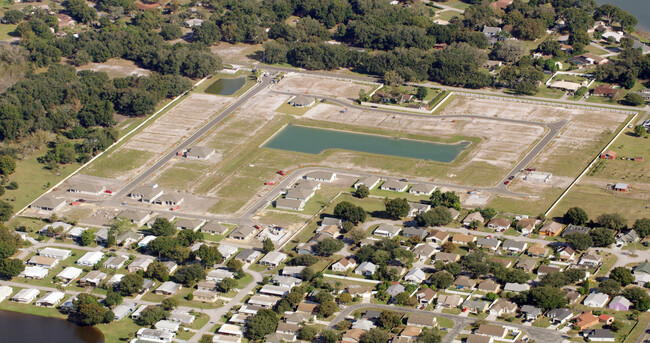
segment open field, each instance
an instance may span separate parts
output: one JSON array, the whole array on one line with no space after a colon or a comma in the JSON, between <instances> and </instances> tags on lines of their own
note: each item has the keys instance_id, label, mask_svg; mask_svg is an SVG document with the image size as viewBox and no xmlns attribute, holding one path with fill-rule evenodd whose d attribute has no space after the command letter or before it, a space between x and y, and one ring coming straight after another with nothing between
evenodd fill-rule
<instances>
[{"instance_id":1,"label":"open field","mask_svg":"<svg viewBox=\"0 0 650 343\"><path fill-rule=\"evenodd\" d=\"M353 99L357 98L360 90L363 89L368 95L376 86L365 84L359 84L351 82L335 80L331 79L289 74L279 83L273 88L277 90L285 92L292 92L325 96L336 97L343 97Z\"/></svg>"},{"instance_id":2,"label":"open field","mask_svg":"<svg viewBox=\"0 0 650 343\"><path fill-rule=\"evenodd\" d=\"M650 211L647 207L650 202L650 191L643 192L634 190L628 194L620 193L590 184L585 184L584 181L575 186L564 198L558 205L551 214L553 216L562 216L570 207L577 206L583 208L587 213L591 219L595 219L599 214L617 212L627 219L629 224L633 223L635 219L647 217L650 215Z\"/></svg>"},{"instance_id":3,"label":"open field","mask_svg":"<svg viewBox=\"0 0 650 343\"><path fill-rule=\"evenodd\" d=\"M262 44L253 45L249 44L233 44L222 42L218 45L210 47L211 52L219 55L222 59L227 61L230 60L238 61L255 62L256 60L249 57L253 55L257 52L263 51Z\"/></svg>"},{"instance_id":4,"label":"open field","mask_svg":"<svg viewBox=\"0 0 650 343\"><path fill-rule=\"evenodd\" d=\"M613 160L602 160L602 166L594 173L588 174L595 179L606 180L610 182L643 183L650 184L650 151L648 147L650 144L650 140L633 136L630 129L626 130L609 148L617 153L617 159ZM643 157L644 161L638 162L618 159L621 157Z\"/></svg>"}]
</instances>

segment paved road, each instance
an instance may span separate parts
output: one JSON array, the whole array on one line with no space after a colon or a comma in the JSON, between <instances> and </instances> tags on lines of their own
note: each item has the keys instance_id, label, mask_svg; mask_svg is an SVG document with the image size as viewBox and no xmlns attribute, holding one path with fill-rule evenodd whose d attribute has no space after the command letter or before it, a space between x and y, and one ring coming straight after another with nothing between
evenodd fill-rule
<instances>
[{"instance_id":1,"label":"paved road","mask_svg":"<svg viewBox=\"0 0 650 343\"><path fill-rule=\"evenodd\" d=\"M650 342L650 324L649 322L644 331L637 340L636 343L646 343Z\"/></svg>"},{"instance_id":2,"label":"paved road","mask_svg":"<svg viewBox=\"0 0 650 343\"><path fill-rule=\"evenodd\" d=\"M267 87L271 83L272 77L263 77L262 82L259 83L244 95L240 97L231 105L213 119L168 153L145 171L135 178L114 195L109 202L119 202L122 197L127 195L138 185L147 179L159 169L163 167L167 163L176 156L176 152L187 148L203 135L231 114L255 95Z\"/></svg>"},{"instance_id":3,"label":"paved road","mask_svg":"<svg viewBox=\"0 0 650 343\"><path fill-rule=\"evenodd\" d=\"M347 307L343 310L330 322L329 327L332 328L339 322L343 320L357 310L364 309L374 309L396 311L407 313L422 314L431 315L449 319L455 322L455 326L448 333L443 341L445 343L451 343L464 327L478 320L477 318L462 317L455 315L443 313L434 313L430 311L379 304L356 304ZM562 341L562 333L558 331L548 329L505 322L484 320L486 322L502 326L510 326L521 330L527 333L530 339L540 342L544 342L553 343Z\"/></svg>"},{"instance_id":4,"label":"paved road","mask_svg":"<svg viewBox=\"0 0 650 343\"><path fill-rule=\"evenodd\" d=\"M446 5L442 4L442 3L425 0L423 2L427 3L431 3L437 7L441 8L444 10L448 10L460 13L464 13L464 10L456 8Z\"/></svg>"}]
</instances>

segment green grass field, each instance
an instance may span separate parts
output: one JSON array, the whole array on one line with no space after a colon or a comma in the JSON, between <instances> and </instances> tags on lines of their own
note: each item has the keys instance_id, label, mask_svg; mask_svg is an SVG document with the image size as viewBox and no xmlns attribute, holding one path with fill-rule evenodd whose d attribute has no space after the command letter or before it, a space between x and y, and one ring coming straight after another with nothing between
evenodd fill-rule
<instances>
[{"instance_id":1,"label":"green grass field","mask_svg":"<svg viewBox=\"0 0 650 343\"><path fill-rule=\"evenodd\" d=\"M630 182L650 183L650 156L648 148L650 144L650 139L637 137L632 135L631 130L627 129L609 148L617 153L617 157L644 157L643 162L638 162L618 159L614 160L603 160L603 166L594 173L589 175L597 179L620 182Z\"/></svg>"},{"instance_id":2,"label":"green grass field","mask_svg":"<svg viewBox=\"0 0 650 343\"><path fill-rule=\"evenodd\" d=\"M647 200L642 199L633 198L628 194L618 194L613 191L591 185L582 184L578 184L565 196L551 214L553 216L562 216L570 207L577 206L582 208L586 211L590 218L595 219L599 214L617 212L627 219L629 224L633 223L636 219L648 217Z\"/></svg>"},{"instance_id":3,"label":"green grass field","mask_svg":"<svg viewBox=\"0 0 650 343\"><path fill-rule=\"evenodd\" d=\"M0 40L6 40L12 38L11 33L14 32L17 26L16 24L0 24Z\"/></svg>"},{"instance_id":4,"label":"green grass field","mask_svg":"<svg viewBox=\"0 0 650 343\"><path fill-rule=\"evenodd\" d=\"M275 111L278 112L290 115L298 116L302 116L303 115L308 111L315 107L317 104L307 107L298 107L291 105L288 103L284 103L278 107Z\"/></svg>"},{"instance_id":5,"label":"green grass field","mask_svg":"<svg viewBox=\"0 0 650 343\"><path fill-rule=\"evenodd\" d=\"M150 152L140 150L128 149L123 149L118 153L112 154L96 160L93 164L84 169L83 173L91 175L110 178L118 176L123 173L136 168L142 165L151 158L154 154Z\"/></svg>"}]
</instances>

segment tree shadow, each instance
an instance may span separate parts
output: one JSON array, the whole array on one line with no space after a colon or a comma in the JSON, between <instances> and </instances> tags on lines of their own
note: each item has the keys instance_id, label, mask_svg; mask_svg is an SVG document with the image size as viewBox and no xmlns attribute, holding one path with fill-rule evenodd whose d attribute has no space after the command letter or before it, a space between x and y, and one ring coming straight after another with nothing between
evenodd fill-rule
<instances>
[{"instance_id":1,"label":"tree shadow","mask_svg":"<svg viewBox=\"0 0 650 343\"><path fill-rule=\"evenodd\" d=\"M258 50L251 54L246 55L247 58L261 62L263 62L264 56L264 51L262 50Z\"/></svg>"},{"instance_id":2,"label":"tree shadow","mask_svg":"<svg viewBox=\"0 0 650 343\"><path fill-rule=\"evenodd\" d=\"M388 216L387 212L384 210L378 210L370 212L369 213L371 217L382 219L389 219Z\"/></svg>"}]
</instances>

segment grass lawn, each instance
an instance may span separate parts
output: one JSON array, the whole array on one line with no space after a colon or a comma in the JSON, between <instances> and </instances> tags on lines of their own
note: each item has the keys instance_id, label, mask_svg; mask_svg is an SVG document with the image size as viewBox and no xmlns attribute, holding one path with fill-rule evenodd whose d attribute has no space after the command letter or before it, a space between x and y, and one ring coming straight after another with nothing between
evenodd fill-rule
<instances>
[{"instance_id":1,"label":"grass lawn","mask_svg":"<svg viewBox=\"0 0 650 343\"><path fill-rule=\"evenodd\" d=\"M19 185L18 190L11 190L7 189L1 199L7 201L13 206L15 211L18 211L41 196L46 190L70 174L78 168L81 164L76 163L60 166L57 171L49 170L44 168L44 164L37 162L38 157L45 155L47 149L36 150L36 151L25 159L16 161L16 172L7 179L10 181L16 181Z\"/></svg>"},{"instance_id":2,"label":"grass lawn","mask_svg":"<svg viewBox=\"0 0 650 343\"><path fill-rule=\"evenodd\" d=\"M436 17L435 15L434 19L439 19L447 21L449 21L455 17L458 17L462 19L464 16L460 13L455 11L449 10L442 10L444 11L440 11L436 12Z\"/></svg>"},{"instance_id":3,"label":"grass lawn","mask_svg":"<svg viewBox=\"0 0 650 343\"><path fill-rule=\"evenodd\" d=\"M83 171L86 174L101 177L105 177L110 178L118 176L123 173L136 168L140 166L150 159L154 154L150 152L140 150L128 149L122 149L119 153L111 154L97 160Z\"/></svg>"},{"instance_id":4,"label":"grass lawn","mask_svg":"<svg viewBox=\"0 0 650 343\"><path fill-rule=\"evenodd\" d=\"M605 213L619 213L630 223L637 219L647 217L649 212L646 208L648 205L647 199L632 198L631 195L618 193L598 187L592 185L578 184L564 197L551 214L553 216L562 216L570 207L577 206L582 208L586 211L590 218L595 218L599 215Z\"/></svg>"},{"instance_id":5,"label":"grass lawn","mask_svg":"<svg viewBox=\"0 0 650 343\"><path fill-rule=\"evenodd\" d=\"M445 2L442 4L448 6L463 10L465 10L471 6L470 4L460 1L456 0L452 0L452 1Z\"/></svg>"},{"instance_id":6,"label":"grass lawn","mask_svg":"<svg viewBox=\"0 0 650 343\"><path fill-rule=\"evenodd\" d=\"M589 174L595 178L611 181L633 183L631 182L650 183L650 156L648 156L648 147L650 144L650 139L644 138L636 137L631 134L631 130L627 129L611 146L611 150L617 152L617 157L636 157L638 156L645 157L643 162L638 162L618 159L614 160L602 160L602 166L596 171Z\"/></svg>"},{"instance_id":7,"label":"grass lawn","mask_svg":"<svg viewBox=\"0 0 650 343\"><path fill-rule=\"evenodd\" d=\"M538 198L532 199L518 199L501 196L496 196L489 202L489 206L496 209L498 212L526 214L535 216L547 210L553 202L559 197L562 192L562 189L557 189L553 188L542 193Z\"/></svg>"},{"instance_id":8,"label":"grass lawn","mask_svg":"<svg viewBox=\"0 0 650 343\"><path fill-rule=\"evenodd\" d=\"M161 187L179 189L188 189L195 179L199 178L201 176L205 174L202 171L193 169L184 168L180 166L175 165L171 167L164 170L158 177L156 181Z\"/></svg>"},{"instance_id":9,"label":"grass lawn","mask_svg":"<svg viewBox=\"0 0 650 343\"><path fill-rule=\"evenodd\" d=\"M606 253L602 255L603 263L601 267L598 271L595 276L607 276L617 260L616 256L609 253Z\"/></svg>"},{"instance_id":10,"label":"grass lawn","mask_svg":"<svg viewBox=\"0 0 650 343\"><path fill-rule=\"evenodd\" d=\"M96 326L103 333L105 337L105 342L113 342L128 341L132 339L132 337L129 337L131 333L137 332L141 327L136 324L129 316L119 321L106 324L100 324Z\"/></svg>"},{"instance_id":11,"label":"grass lawn","mask_svg":"<svg viewBox=\"0 0 650 343\"><path fill-rule=\"evenodd\" d=\"M455 315L459 315L462 311L461 309L457 308L448 309L444 308L446 309L442 309L442 313L445 313Z\"/></svg>"},{"instance_id":12,"label":"grass lawn","mask_svg":"<svg viewBox=\"0 0 650 343\"><path fill-rule=\"evenodd\" d=\"M643 337L648 338L648 334L644 331L650 322L650 312L645 312L640 315L637 325L629 332L627 338L622 342L629 343L635 343L639 337Z\"/></svg>"},{"instance_id":13,"label":"grass lawn","mask_svg":"<svg viewBox=\"0 0 650 343\"><path fill-rule=\"evenodd\" d=\"M308 111L316 106L317 104L311 105L313 106L303 107L298 107L291 105L288 103L284 103L278 107L275 111L278 112L290 115L300 116L303 115Z\"/></svg>"},{"instance_id":14,"label":"grass lawn","mask_svg":"<svg viewBox=\"0 0 650 343\"><path fill-rule=\"evenodd\" d=\"M451 319L440 317L436 317L436 320L439 327L452 328L453 328L454 324L454 323Z\"/></svg>"},{"instance_id":15,"label":"grass lawn","mask_svg":"<svg viewBox=\"0 0 650 343\"><path fill-rule=\"evenodd\" d=\"M179 301L179 306L184 306L205 309L217 308L220 307L218 303L207 303L199 301L190 301L186 299L187 295L195 291L195 288L190 288L184 287L173 296L171 296ZM149 292L143 296L142 300L154 302L159 303L167 297L163 295L154 294L151 292Z\"/></svg>"},{"instance_id":16,"label":"grass lawn","mask_svg":"<svg viewBox=\"0 0 650 343\"><path fill-rule=\"evenodd\" d=\"M586 52L591 53L598 55L602 55L609 54L610 52L606 50L601 49L594 46L588 45L584 47L584 48Z\"/></svg>"},{"instance_id":17,"label":"grass lawn","mask_svg":"<svg viewBox=\"0 0 650 343\"><path fill-rule=\"evenodd\" d=\"M565 91L549 88L544 85L542 85L539 89L538 94L537 92L536 96L549 98L556 99L560 99L565 93Z\"/></svg>"},{"instance_id":18,"label":"grass lawn","mask_svg":"<svg viewBox=\"0 0 650 343\"><path fill-rule=\"evenodd\" d=\"M539 318L532 323L533 326L538 327L546 328L550 326L550 321L548 317L543 316Z\"/></svg>"},{"instance_id":19,"label":"grass lawn","mask_svg":"<svg viewBox=\"0 0 650 343\"><path fill-rule=\"evenodd\" d=\"M0 24L0 40L6 40L12 38L14 38L9 34L13 32L14 32L17 26L16 24Z\"/></svg>"}]
</instances>

